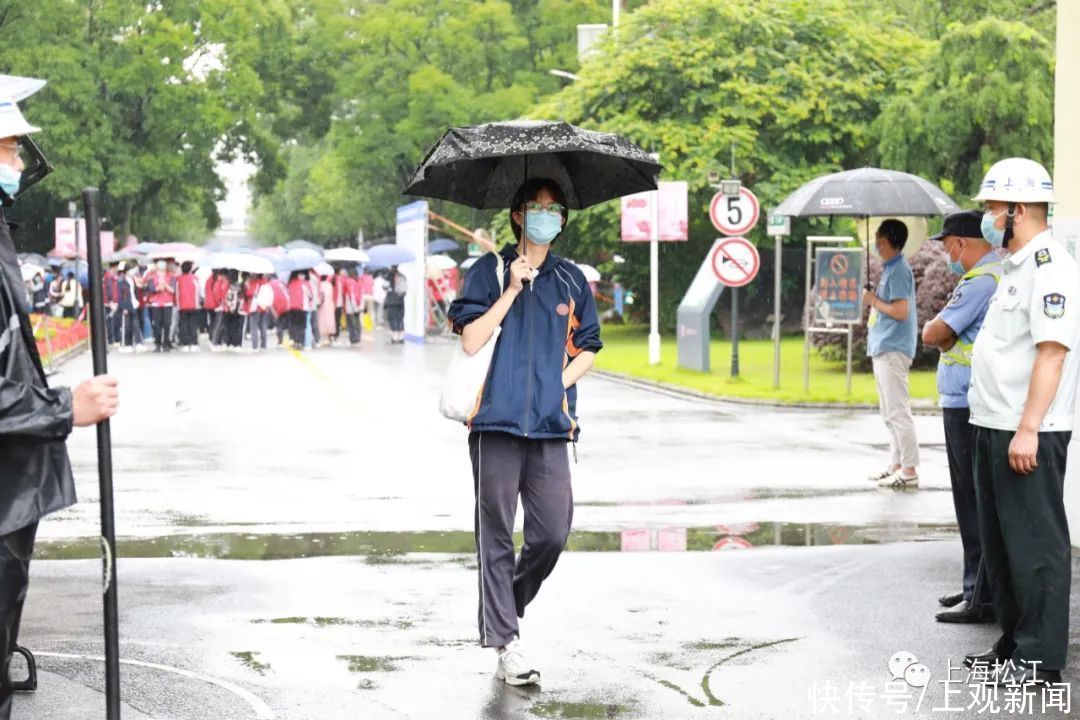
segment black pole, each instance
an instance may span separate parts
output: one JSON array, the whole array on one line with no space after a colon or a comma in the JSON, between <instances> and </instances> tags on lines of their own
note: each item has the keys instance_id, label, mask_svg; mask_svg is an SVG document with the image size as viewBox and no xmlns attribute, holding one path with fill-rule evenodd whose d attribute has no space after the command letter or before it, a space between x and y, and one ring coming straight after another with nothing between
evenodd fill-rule
<instances>
[{"instance_id":1,"label":"black pole","mask_svg":"<svg viewBox=\"0 0 1080 720\"><path fill-rule=\"evenodd\" d=\"M97 425L97 433L103 563L104 624L106 671L106 720L120 720L119 630L116 567L110 422L106 420ZM94 376L107 374L105 313L104 313L100 224L98 208L99 190L93 187L84 189L83 194L87 231L87 255L90 277L90 310L92 359Z\"/></svg>"},{"instance_id":2,"label":"black pole","mask_svg":"<svg viewBox=\"0 0 1080 720\"><path fill-rule=\"evenodd\" d=\"M731 322L732 344L731 371L731 378L738 378L740 373L739 362L739 342L738 311L738 288L734 287L731 290Z\"/></svg>"}]
</instances>

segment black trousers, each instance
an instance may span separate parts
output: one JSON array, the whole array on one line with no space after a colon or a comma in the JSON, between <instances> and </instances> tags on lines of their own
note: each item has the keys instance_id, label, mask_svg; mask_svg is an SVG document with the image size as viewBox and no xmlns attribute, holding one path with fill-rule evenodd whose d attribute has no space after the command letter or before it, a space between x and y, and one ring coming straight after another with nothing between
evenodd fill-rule
<instances>
[{"instance_id":1,"label":"black trousers","mask_svg":"<svg viewBox=\"0 0 1080 720\"><path fill-rule=\"evenodd\" d=\"M237 313L225 313L225 322L226 344L231 347L242 347L244 327L244 317Z\"/></svg>"},{"instance_id":2,"label":"black trousers","mask_svg":"<svg viewBox=\"0 0 1080 720\"><path fill-rule=\"evenodd\" d=\"M290 310L287 315L288 321L288 326L290 338L298 350L304 347L306 323L306 312L299 310Z\"/></svg>"},{"instance_id":3,"label":"black trousers","mask_svg":"<svg viewBox=\"0 0 1080 720\"><path fill-rule=\"evenodd\" d=\"M107 344L111 344L121 343L122 334L121 325L122 311L118 309L114 310L106 305L105 310L106 314Z\"/></svg>"},{"instance_id":4,"label":"black trousers","mask_svg":"<svg viewBox=\"0 0 1080 720\"><path fill-rule=\"evenodd\" d=\"M982 547L980 538L974 472L974 427L970 425L970 410L966 408L944 408L943 413L946 447L955 513L961 536L964 556L962 584L965 600L980 604L987 604L991 602L989 587L981 571Z\"/></svg>"},{"instance_id":5,"label":"black trousers","mask_svg":"<svg viewBox=\"0 0 1080 720\"><path fill-rule=\"evenodd\" d=\"M362 338L362 326L360 313L351 313L346 315L346 322L350 344L355 345L360 343Z\"/></svg>"},{"instance_id":6,"label":"black trousers","mask_svg":"<svg viewBox=\"0 0 1080 720\"><path fill-rule=\"evenodd\" d=\"M151 320L155 345L160 348L171 348L171 328L173 307L151 307Z\"/></svg>"},{"instance_id":7,"label":"black trousers","mask_svg":"<svg viewBox=\"0 0 1080 720\"><path fill-rule=\"evenodd\" d=\"M199 313L201 311L195 310L181 310L179 314L179 342L180 346L192 346L197 345Z\"/></svg>"},{"instance_id":8,"label":"black trousers","mask_svg":"<svg viewBox=\"0 0 1080 720\"><path fill-rule=\"evenodd\" d=\"M481 646L502 647L519 635L517 619L524 616L525 608L535 597L555 566L567 542L573 518L573 502L567 442L563 440L533 440L495 432L470 433L469 446L473 469L476 502L474 528L477 551L480 598L478 616ZM513 532L519 494L524 508L524 544L516 562Z\"/></svg>"},{"instance_id":9,"label":"black trousers","mask_svg":"<svg viewBox=\"0 0 1080 720\"><path fill-rule=\"evenodd\" d=\"M17 644L22 611L28 588L29 578L29 566L38 524L33 524L9 534L0 536L0 644L3 650L2 676L0 680L0 720L10 720L12 700L9 672L13 654Z\"/></svg>"},{"instance_id":10,"label":"black trousers","mask_svg":"<svg viewBox=\"0 0 1080 720\"><path fill-rule=\"evenodd\" d=\"M1069 609L1071 582L1071 546L1063 499L1063 486L1070 432L1040 433L1036 470L1027 476L1016 475L1009 466L1008 451L1014 432L975 427L975 474L979 523L983 548L983 560L992 594L994 609L1003 634L994 647L999 655L1029 662L1039 661L1038 670L1059 671L1065 668L1069 639Z\"/></svg>"}]
</instances>

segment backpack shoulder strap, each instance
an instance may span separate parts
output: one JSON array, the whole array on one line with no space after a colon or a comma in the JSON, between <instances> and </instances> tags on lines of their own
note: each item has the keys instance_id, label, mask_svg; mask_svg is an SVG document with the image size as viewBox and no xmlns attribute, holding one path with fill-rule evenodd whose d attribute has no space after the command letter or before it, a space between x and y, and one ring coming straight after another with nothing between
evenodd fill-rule
<instances>
[{"instance_id":1,"label":"backpack shoulder strap","mask_svg":"<svg viewBox=\"0 0 1080 720\"><path fill-rule=\"evenodd\" d=\"M496 258L496 274L499 285L499 292L500 296L505 290L504 284L505 280L504 275L504 260L499 252L495 251L492 251Z\"/></svg>"}]
</instances>

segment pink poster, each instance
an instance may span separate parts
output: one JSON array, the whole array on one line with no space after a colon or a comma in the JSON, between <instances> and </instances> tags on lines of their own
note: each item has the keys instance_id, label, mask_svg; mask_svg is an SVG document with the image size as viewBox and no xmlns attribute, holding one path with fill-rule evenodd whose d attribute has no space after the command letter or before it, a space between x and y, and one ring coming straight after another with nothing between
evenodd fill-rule
<instances>
[{"instance_id":1,"label":"pink poster","mask_svg":"<svg viewBox=\"0 0 1080 720\"><path fill-rule=\"evenodd\" d=\"M63 218L58 216L55 220L54 256L71 258L75 257L87 259L86 226L85 219ZM101 251L103 257L113 254L115 250L115 234L111 231L101 231Z\"/></svg>"},{"instance_id":2,"label":"pink poster","mask_svg":"<svg viewBox=\"0 0 1080 720\"><path fill-rule=\"evenodd\" d=\"M622 240L626 242L647 242L651 240L653 216L653 205L659 193L659 241L686 241L688 237L688 184L684 181L665 181L658 184L659 192L652 191L622 197L621 232Z\"/></svg>"}]
</instances>

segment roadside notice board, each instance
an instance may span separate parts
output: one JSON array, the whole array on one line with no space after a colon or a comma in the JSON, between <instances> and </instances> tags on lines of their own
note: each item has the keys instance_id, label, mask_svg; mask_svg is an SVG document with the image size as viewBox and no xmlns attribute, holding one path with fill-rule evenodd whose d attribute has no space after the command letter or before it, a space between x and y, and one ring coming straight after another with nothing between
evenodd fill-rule
<instances>
[{"instance_id":1,"label":"roadside notice board","mask_svg":"<svg viewBox=\"0 0 1080 720\"><path fill-rule=\"evenodd\" d=\"M814 320L816 324L856 324L861 322L862 314L861 298L862 288L864 253L861 249L847 248L819 248L816 255L816 276L814 312Z\"/></svg>"}]
</instances>

